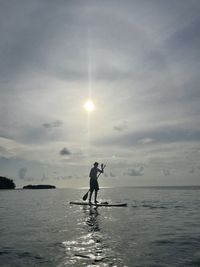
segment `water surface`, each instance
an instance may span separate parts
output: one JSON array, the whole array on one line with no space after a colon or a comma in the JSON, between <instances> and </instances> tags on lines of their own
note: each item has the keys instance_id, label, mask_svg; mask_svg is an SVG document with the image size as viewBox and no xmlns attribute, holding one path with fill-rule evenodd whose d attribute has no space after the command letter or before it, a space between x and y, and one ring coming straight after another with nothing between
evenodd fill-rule
<instances>
[{"instance_id":1,"label":"water surface","mask_svg":"<svg viewBox=\"0 0 200 267\"><path fill-rule=\"evenodd\" d=\"M113 208L105 207L93 208L69 205L69 201L80 201L86 190L80 189L32 190L0 191L0 267L59 266L73 267L90 266L136 267L193 266L200 266L200 232L199 227L200 217L199 213L200 201L200 187L194 187L138 188L128 188L102 189L99 194L99 200L111 202L127 202L129 207Z\"/></svg>"}]
</instances>

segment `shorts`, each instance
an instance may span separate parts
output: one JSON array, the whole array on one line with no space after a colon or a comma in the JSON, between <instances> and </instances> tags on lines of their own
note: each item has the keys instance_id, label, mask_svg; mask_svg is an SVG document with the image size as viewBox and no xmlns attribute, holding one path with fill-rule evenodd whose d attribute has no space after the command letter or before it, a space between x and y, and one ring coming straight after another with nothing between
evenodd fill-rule
<instances>
[{"instance_id":1,"label":"shorts","mask_svg":"<svg viewBox=\"0 0 200 267\"><path fill-rule=\"evenodd\" d=\"M92 190L98 191L99 189L99 185L97 180L92 178L90 180L90 191L94 191Z\"/></svg>"}]
</instances>

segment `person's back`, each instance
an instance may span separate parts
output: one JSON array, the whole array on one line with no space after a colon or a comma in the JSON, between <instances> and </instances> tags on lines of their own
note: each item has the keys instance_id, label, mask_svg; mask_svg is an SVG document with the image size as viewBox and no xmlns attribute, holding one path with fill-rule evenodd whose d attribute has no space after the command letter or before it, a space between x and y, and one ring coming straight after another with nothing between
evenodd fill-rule
<instances>
[{"instance_id":1,"label":"person's back","mask_svg":"<svg viewBox=\"0 0 200 267\"><path fill-rule=\"evenodd\" d=\"M91 169L89 177L93 179L97 179L97 173L101 171L95 166Z\"/></svg>"}]
</instances>

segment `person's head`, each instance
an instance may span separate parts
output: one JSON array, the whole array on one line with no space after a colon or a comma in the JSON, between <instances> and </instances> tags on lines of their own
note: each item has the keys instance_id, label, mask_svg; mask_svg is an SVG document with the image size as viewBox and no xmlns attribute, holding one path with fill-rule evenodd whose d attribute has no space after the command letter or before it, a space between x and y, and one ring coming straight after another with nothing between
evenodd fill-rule
<instances>
[{"instance_id":1,"label":"person's head","mask_svg":"<svg viewBox=\"0 0 200 267\"><path fill-rule=\"evenodd\" d=\"M99 164L100 163L96 162L94 163L94 167L96 167L97 168Z\"/></svg>"}]
</instances>

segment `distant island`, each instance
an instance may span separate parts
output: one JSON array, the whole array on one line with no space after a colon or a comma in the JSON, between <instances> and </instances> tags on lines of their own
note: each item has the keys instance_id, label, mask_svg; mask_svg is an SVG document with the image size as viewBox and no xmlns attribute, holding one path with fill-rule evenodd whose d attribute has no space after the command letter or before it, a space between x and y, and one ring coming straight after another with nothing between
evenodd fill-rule
<instances>
[{"instance_id":1,"label":"distant island","mask_svg":"<svg viewBox=\"0 0 200 267\"><path fill-rule=\"evenodd\" d=\"M57 188L53 185L26 185L28 186L24 186L23 189L53 189Z\"/></svg>"},{"instance_id":2,"label":"distant island","mask_svg":"<svg viewBox=\"0 0 200 267\"><path fill-rule=\"evenodd\" d=\"M0 189L15 189L16 186L12 179L11 179L4 177L0 176Z\"/></svg>"}]
</instances>

